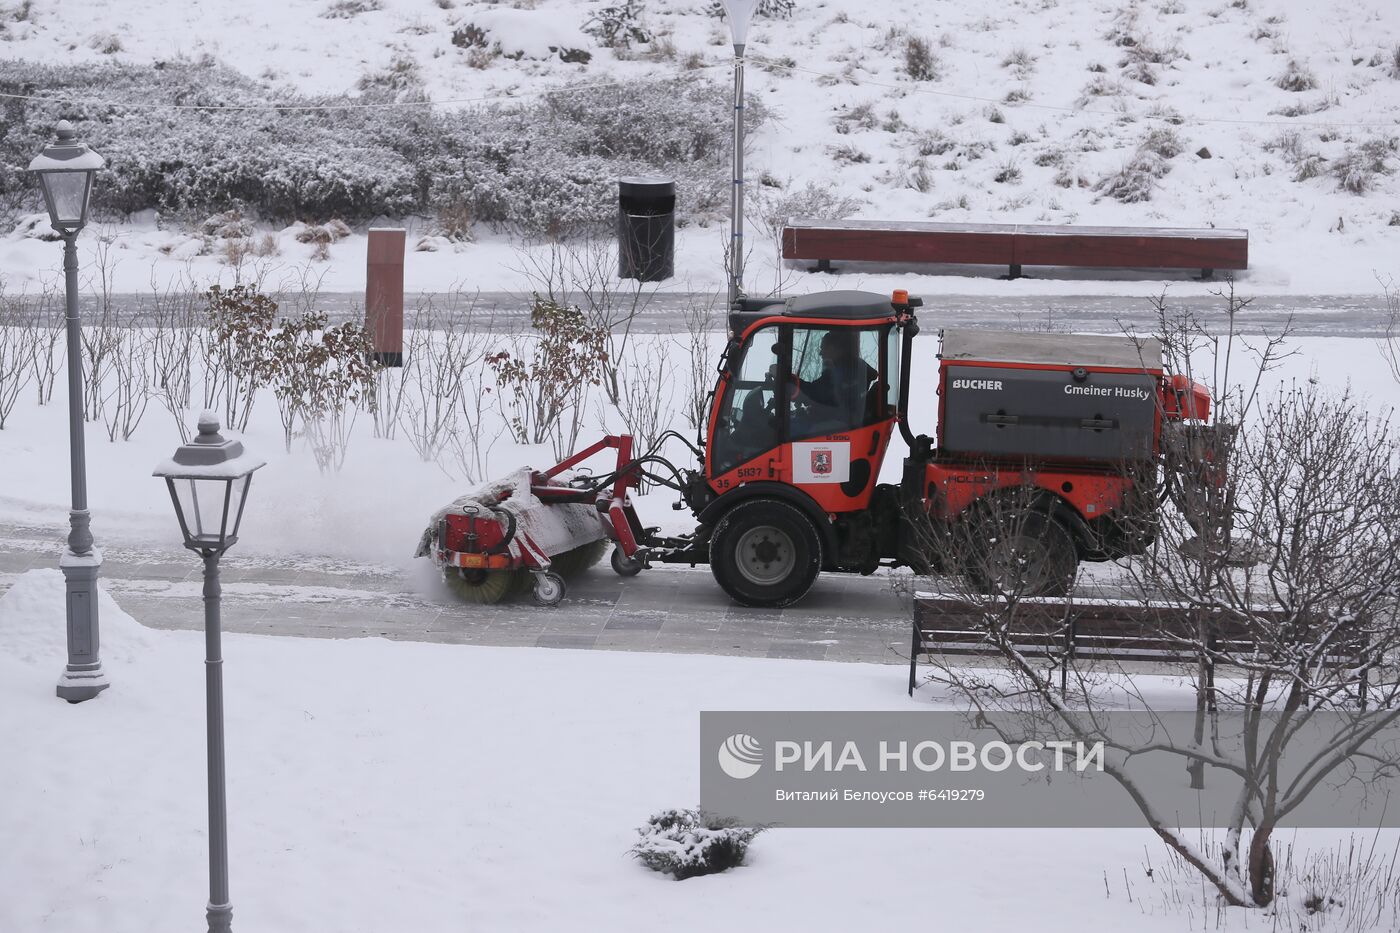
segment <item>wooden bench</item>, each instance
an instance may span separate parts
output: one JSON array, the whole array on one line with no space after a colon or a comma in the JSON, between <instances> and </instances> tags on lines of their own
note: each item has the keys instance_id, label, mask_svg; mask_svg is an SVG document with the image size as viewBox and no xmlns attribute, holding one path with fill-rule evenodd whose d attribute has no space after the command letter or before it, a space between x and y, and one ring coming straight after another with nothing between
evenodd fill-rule
<instances>
[{"instance_id":1,"label":"wooden bench","mask_svg":"<svg viewBox=\"0 0 1400 933\"><path fill-rule=\"evenodd\" d=\"M1242 270L1248 267L1248 231L1236 229L1196 229L875 221L791 218L782 230L782 246L784 259L817 261L814 271L833 271L831 263L839 260L888 263L931 263L1007 265L1010 279L1020 278L1023 266L1034 265L1092 268L1199 269L1203 279L1211 278L1215 270Z\"/></svg>"},{"instance_id":2,"label":"wooden bench","mask_svg":"<svg viewBox=\"0 0 1400 933\"><path fill-rule=\"evenodd\" d=\"M1170 663L1194 662L1199 659L1193 644L1199 634L1197 619L1183 606L1165 602L1133 602L1105 599L1024 598L1018 603L1007 632L1012 645L1023 653L1059 666L1062 694L1066 687L1068 666L1077 658ZM920 654L985 655L996 651L987 638L984 608L952 595L917 593L914 600L913 629L909 674L909 695L916 686L917 664ZM1217 615L1210 620L1208 642L1211 651L1222 657L1252 655L1260 645L1247 620ZM1363 709L1366 701L1368 650L1360 634L1343 633L1327 646L1322 663L1334 667L1362 667L1359 696ZM1208 662L1206 690L1213 689L1215 660ZM1282 613L1263 613L1283 625L1288 621Z\"/></svg>"}]
</instances>

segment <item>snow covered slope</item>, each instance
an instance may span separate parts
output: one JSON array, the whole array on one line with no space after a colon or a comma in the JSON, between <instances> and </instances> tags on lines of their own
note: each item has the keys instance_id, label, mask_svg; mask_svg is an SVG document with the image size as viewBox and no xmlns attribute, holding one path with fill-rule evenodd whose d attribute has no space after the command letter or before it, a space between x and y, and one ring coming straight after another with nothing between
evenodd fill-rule
<instances>
[{"instance_id":1,"label":"snow covered slope","mask_svg":"<svg viewBox=\"0 0 1400 933\"><path fill-rule=\"evenodd\" d=\"M967 0L798 0L790 18L760 18L750 35L750 87L775 113L754 138L749 162L756 252L750 291L809 290L823 284L776 262L767 222L810 209L874 218L1245 227L1252 233L1251 270L1243 277L1253 291L1375 292L1375 273L1400 273L1400 151L1400 5L1384 0L1336 4L1298 0L1022 0L991 6ZM314 93L355 92L361 77L412 68L433 100L452 106L628 77L695 74L725 79L729 33L703 0L649 0L639 21L653 40L610 50L582 31L604 2L522 0L513 5L455 0L258 0L232 7L216 0L98 2L36 0L1 15L0 58L145 63L207 56L256 78ZM694 288L721 281L716 231L703 229L682 237L682 273ZM481 287L510 287L488 233L478 244L435 256L436 280L480 254ZM939 270L988 277L996 270ZM936 286L954 291L966 278Z\"/></svg>"}]
</instances>

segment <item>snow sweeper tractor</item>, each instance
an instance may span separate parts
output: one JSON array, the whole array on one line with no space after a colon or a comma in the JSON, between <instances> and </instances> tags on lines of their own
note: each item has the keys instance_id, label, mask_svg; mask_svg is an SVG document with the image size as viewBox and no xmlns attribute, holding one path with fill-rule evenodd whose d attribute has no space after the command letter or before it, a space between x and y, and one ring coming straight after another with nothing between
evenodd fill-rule
<instances>
[{"instance_id":1,"label":"snow sweeper tractor","mask_svg":"<svg viewBox=\"0 0 1400 933\"><path fill-rule=\"evenodd\" d=\"M914 356L919 300L857 291L834 291L785 299L737 299L729 315L729 334L699 445L668 431L649 452L637 454L630 436L609 436L545 471L525 470L461 498L435 516L421 538L418 554L432 559L461 594L482 602L532 587L537 602L554 605L564 595L564 577L599 560L610 543L613 570L628 576L656 563L709 564L717 583L739 604L779 608L801 599L822 571L870 574L882 566L964 574L982 589L1060 596L1070 589L1080 562L1109 560L1140 552L1151 543L1157 510L1169 500L1221 483L1230 426L1209 425L1211 400L1205 387L1163 369L1161 344L1152 339L944 328L937 360L936 434L916 434L909 421L911 374L935 364ZM690 534L670 537L640 523L630 495L642 479L676 489L697 520ZM907 448L900 483L879 483L884 458L897 434ZM699 466L679 468L660 453L672 438L688 445ZM569 471L608 449L616 461L602 476ZM956 553L929 545L954 530L980 545ZM1021 513L1013 531L987 520L998 507Z\"/></svg>"}]
</instances>

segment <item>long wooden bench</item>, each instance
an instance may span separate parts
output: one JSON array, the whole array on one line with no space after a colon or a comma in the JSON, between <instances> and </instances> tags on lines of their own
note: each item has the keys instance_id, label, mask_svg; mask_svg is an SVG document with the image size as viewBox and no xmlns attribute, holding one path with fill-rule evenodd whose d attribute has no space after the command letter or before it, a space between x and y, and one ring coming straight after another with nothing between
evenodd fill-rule
<instances>
[{"instance_id":1,"label":"long wooden bench","mask_svg":"<svg viewBox=\"0 0 1400 933\"><path fill-rule=\"evenodd\" d=\"M1196 661L1200 630L1197 618L1184 606L1166 602L1136 602L1090 598L1028 598L1020 600L1009 618L1005 633L1016 650L1059 667L1063 693L1069 665L1078 659L1179 663ZM987 609L955 596L921 593L915 594L908 693L914 693L919 655L989 655L997 650L988 642ZM1208 624L1209 663L1207 689L1212 688L1215 659L1253 655L1261 648L1260 641L1247 620L1213 615ZM1323 665L1362 667L1359 695L1364 707L1367 684L1366 662L1370 653L1360 633L1343 631L1327 645L1322 661ZM1265 613L1255 613L1255 617L1273 618L1280 626L1288 622L1282 613Z\"/></svg>"},{"instance_id":2,"label":"long wooden bench","mask_svg":"<svg viewBox=\"0 0 1400 933\"><path fill-rule=\"evenodd\" d=\"M1010 279L1021 277L1023 266L1060 266L1090 268L1167 269L1197 269L1206 280L1217 270L1242 270L1248 267L1248 231L1239 229L1197 229L1055 225L969 224L792 218L782 230L783 258L793 260L816 260L815 271L832 271L832 261L1007 265Z\"/></svg>"}]
</instances>

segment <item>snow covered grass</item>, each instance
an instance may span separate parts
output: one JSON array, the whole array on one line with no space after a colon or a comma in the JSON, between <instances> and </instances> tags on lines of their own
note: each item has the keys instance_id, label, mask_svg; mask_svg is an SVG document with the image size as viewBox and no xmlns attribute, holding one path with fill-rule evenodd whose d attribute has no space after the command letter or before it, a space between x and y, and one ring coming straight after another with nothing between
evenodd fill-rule
<instances>
[{"instance_id":1,"label":"snow covered grass","mask_svg":"<svg viewBox=\"0 0 1400 933\"><path fill-rule=\"evenodd\" d=\"M1192 878L1163 869L1166 853L1146 830L772 830L755 839L742 868L680 883L646 870L628 853L649 813L697 803L699 709L930 710L929 694L906 698L898 671L887 666L737 658L435 646L366 639L335 641L228 635L224 641L232 902L238 927L284 933L295 931L616 930L801 929L822 931L926 923L931 913L961 929L1079 931L1088 923L1108 929L1177 931L1185 925L1244 930L1274 921L1214 907ZM147 631L102 596L104 658L113 686L95 701L70 708L51 693L63 660L63 578L49 569L25 574L0 600L0 838L0 929L165 933L202 923L206 881L202 636L196 633ZM1313 830L1297 836L1296 851L1346 852L1346 836ZM1351 929L1321 915L1309 921L1309 929Z\"/></svg>"},{"instance_id":2,"label":"snow covered grass","mask_svg":"<svg viewBox=\"0 0 1400 933\"><path fill-rule=\"evenodd\" d=\"M1385 0L1331 7L1267 0L1202 9L1179 3L1025 2L993 15L969 0L940 5L937 31L925 28L922 5L905 0L831 0L827 4L797 3L788 15L758 19L750 39L750 89L774 116L752 137L751 180L766 174L782 193L832 183L836 197L854 200L852 214L871 218L1247 227L1252 237L1250 282L1257 290L1358 293L1370 290L1373 270L1392 271L1400 230L1388 224L1398 185L1394 175L1346 171L1350 154L1374 137L1394 136L1400 105L1393 58L1400 41L1400 14ZM571 0L543 0L515 10L481 2L380 1L348 17L324 18L333 5L319 0L258 1L231 18L209 0L193 0L174 11L154 0L107 6L50 2L29 3L0 36L0 58L119 65L154 75L233 68L251 82L245 95L267 99L295 94L363 94L368 102L415 94L440 101L495 99L534 108L543 89L706 75L716 79L715 131L724 136L726 29L701 5L652 0L635 17L652 41L611 48L579 28L593 11ZM490 212L475 215L477 243L432 254L409 287L429 289L459 278L464 263L487 289L518 284L496 255ZM319 146L310 176L372 175L394 193L412 193L398 159L355 154L369 133L359 130ZM530 191L556 196L582 185L595 213L608 201L612 168L578 152L562 189L518 164L508 174L514 208L525 209ZM721 231L682 235L681 285L719 283ZM1183 148L1125 186L1111 182L1134 158L1147 131L1174 124ZM711 191L699 176L682 175L682 203L690 221L708 225L723 215L723 184ZM915 154L934 130L997 157L929 160ZM794 270L774 270L760 253L750 288L809 290L816 284ZM882 118L834 141L829 117L874 104ZM1264 143L1291 128L1314 159L1307 171ZM434 197L432 204L399 209L422 236L454 199ZM171 117L157 114L129 118L133 130L157 142L170 135ZM310 145L279 131L274 178ZM479 186L493 178L490 161L454 166L464 185ZM154 254L148 221L125 240L145 258ZM0 245L0 263L30 272L35 254L15 255ZM109 52L70 38L109 35L119 38L121 50ZM960 269L944 290L989 287ZM1007 147L1022 148L1019 179L1004 171ZM594 93L605 112L617 102L615 87ZM589 61L564 61L562 48L588 51ZM412 141L415 110L396 116ZM453 41L474 26L480 39ZM12 62L0 72L33 71ZM333 265L351 252L331 250Z\"/></svg>"}]
</instances>

